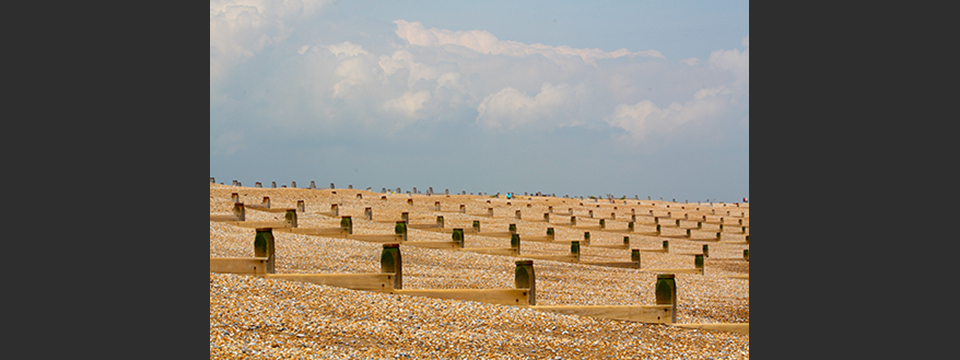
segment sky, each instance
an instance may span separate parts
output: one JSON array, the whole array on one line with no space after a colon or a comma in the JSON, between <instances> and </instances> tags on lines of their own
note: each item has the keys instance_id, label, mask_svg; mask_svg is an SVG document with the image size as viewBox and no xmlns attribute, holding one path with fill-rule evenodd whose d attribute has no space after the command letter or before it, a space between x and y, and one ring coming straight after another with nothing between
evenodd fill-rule
<instances>
[{"instance_id":1,"label":"sky","mask_svg":"<svg viewBox=\"0 0 960 360\"><path fill-rule=\"evenodd\" d=\"M487 1L470 3L446 1L323 1L212 0L210 4L210 176L227 185L236 179L246 186L261 183L307 187L312 179L319 187L393 189L459 193L541 193L563 196L633 197L683 201L738 201L749 196L749 3L745 1Z\"/></svg>"}]
</instances>

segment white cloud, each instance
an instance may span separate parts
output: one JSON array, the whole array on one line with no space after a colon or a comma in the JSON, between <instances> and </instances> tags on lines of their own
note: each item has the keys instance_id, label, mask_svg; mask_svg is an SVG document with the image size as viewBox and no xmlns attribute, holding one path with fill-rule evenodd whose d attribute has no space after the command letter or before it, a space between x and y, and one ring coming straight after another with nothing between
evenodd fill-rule
<instances>
[{"instance_id":1,"label":"white cloud","mask_svg":"<svg viewBox=\"0 0 960 360\"><path fill-rule=\"evenodd\" d=\"M424 103L430 100L431 96L429 92L425 91L421 91L416 93L406 92L398 98L387 101L384 105L385 108L408 119L415 119L420 118L417 112L423 108ZM400 123L399 125L406 125L406 123Z\"/></svg>"},{"instance_id":2,"label":"white cloud","mask_svg":"<svg viewBox=\"0 0 960 360\"><path fill-rule=\"evenodd\" d=\"M342 55L349 57L355 56L363 54L363 55L370 54L359 45L346 41L345 42L333 45L329 45L324 47L335 55L339 56Z\"/></svg>"},{"instance_id":3,"label":"white cloud","mask_svg":"<svg viewBox=\"0 0 960 360\"><path fill-rule=\"evenodd\" d=\"M635 141L642 141L652 134L668 134L680 125L693 121L707 121L720 115L727 107L728 97L719 97L719 95L728 95L732 92L724 86L702 89L694 94L694 99L682 104L678 102L671 102L666 108L661 108L651 101L646 99L634 104L621 104L616 107L611 117L606 120L609 125L625 130L630 134L626 137Z\"/></svg>"},{"instance_id":4,"label":"white cloud","mask_svg":"<svg viewBox=\"0 0 960 360\"><path fill-rule=\"evenodd\" d=\"M404 20L396 20L397 27L396 34L412 45L432 47L440 47L444 45L456 45L465 47L483 54L505 55L509 56L520 57L538 54L551 59L566 56L574 56L582 58L584 62L593 64L598 59L604 59L628 56L636 56L658 58L665 59L661 53L655 50L632 52L624 48L611 52L607 52L597 49L574 48L567 46L551 46L538 43L530 45L515 41L502 41L492 34L484 30L455 31L431 28L426 30L420 22L408 22Z\"/></svg>"},{"instance_id":5,"label":"white cloud","mask_svg":"<svg viewBox=\"0 0 960 360\"><path fill-rule=\"evenodd\" d=\"M298 54L303 55L307 52L306 51L311 47L308 45L303 45L297 52Z\"/></svg>"},{"instance_id":6,"label":"white cloud","mask_svg":"<svg viewBox=\"0 0 960 360\"><path fill-rule=\"evenodd\" d=\"M695 65L699 64L699 59L695 57L691 57L691 58L681 60L680 62L691 66L695 66Z\"/></svg>"},{"instance_id":7,"label":"white cloud","mask_svg":"<svg viewBox=\"0 0 960 360\"><path fill-rule=\"evenodd\" d=\"M503 129L510 130L528 124L539 122L556 113L558 108L571 98L573 90L564 83L558 86L548 83L543 83L540 93L532 97L512 87L506 87L494 94L487 96L477 108L479 114L476 121L485 127L491 129Z\"/></svg>"}]
</instances>

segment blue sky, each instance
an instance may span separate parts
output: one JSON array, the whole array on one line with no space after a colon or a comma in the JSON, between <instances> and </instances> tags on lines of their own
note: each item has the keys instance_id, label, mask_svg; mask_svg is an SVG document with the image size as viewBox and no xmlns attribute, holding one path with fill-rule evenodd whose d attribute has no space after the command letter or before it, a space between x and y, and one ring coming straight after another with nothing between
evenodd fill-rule
<instances>
[{"instance_id":1,"label":"blue sky","mask_svg":"<svg viewBox=\"0 0 960 360\"><path fill-rule=\"evenodd\" d=\"M257 181L306 187L312 179L320 186L394 188L459 192L541 192L575 196L633 196L696 201L736 201L749 196L749 8L747 1L590 1L458 2L420 1L210 1L210 175L227 184L235 178L250 187Z\"/></svg>"}]
</instances>

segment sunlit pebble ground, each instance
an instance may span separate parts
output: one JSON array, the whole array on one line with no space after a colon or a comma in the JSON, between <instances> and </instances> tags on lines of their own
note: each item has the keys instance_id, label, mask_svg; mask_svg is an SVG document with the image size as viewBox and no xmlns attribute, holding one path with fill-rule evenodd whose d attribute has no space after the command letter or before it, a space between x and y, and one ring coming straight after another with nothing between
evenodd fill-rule
<instances>
[{"instance_id":1,"label":"sunlit pebble ground","mask_svg":"<svg viewBox=\"0 0 960 360\"><path fill-rule=\"evenodd\" d=\"M556 314L491 304L384 294L249 276L211 273L211 357L316 358L675 358L749 358L749 335ZM233 191L248 205L261 203L263 196L269 196L272 208L295 208L298 200L305 200L306 213L297 212L299 228L338 228L340 219L318 214L330 211L330 204L338 203L340 215L352 215L354 234L391 234L401 212L408 212L412 224L435 224L437 214L445 217L445 227L464 227L466 248L509 248L509 239L471 235L473 220L481 220L481 231L507 231L509 224L516 223L521 239L521 254L568 255L569 245L522 241L524 236L544 236L548 226L554 227L557 240L583 240L583 231L591 232L591 244L620 244L626 234L569 228L555 223L570 221L568 216L551 214L552 226L541 221L515 220L513 211L520 209L524 219L541 219L549 204L559 213L573 207L579 225L597 225L599 220L587 218L587 209L594 209L594 217L608 217L616 205L617 220L606 220L608 229L625 229L632 208L636 208L638 231L653 230L652 219L641 216L653 208L657 213L688 211L692 220L716 210L717 215L749 213L748 208L699 206L702 211L689 211L699 205L644 201L641 207L635 201L601 201L555 198L507 199L484 196L383 194L355 189L311 189L238 187L210 184L210 213L231 214ZM654 305L655 273L534 259L537 305ZM747 261L740 260L747 245L711 243L704 275L676 274L678 290L678 323L749 322L749 281L722 277L750 273ZM402 246L404 288L514 288L515 257ZM381 244L276 231L276 273L379 273ZM210 257L252 257L255 230L210 221ZM704 243L670 238L670 254L642 252L642 268L694 268L693 257L675 253L699 253ZM629 250L596 248L581 244L581 261L630 261ZM408 241L449 241L451 234L409 229ZM660 248L663 238L630 234L631 248ZM283 220L283 214L246 209L246 220ZM364 207L372 207L374 219L391 222L370 222L363 215ZM724 233L724 239L741 240L744 234ZM472 214L486 214L488 206L494 208L496 219ZM441 201L442 212L434 212L434 201ZM466 204L468 214L457 213L460 204ZM664 233L682 231L664 227Z\"/></svg>"}]
</instances>

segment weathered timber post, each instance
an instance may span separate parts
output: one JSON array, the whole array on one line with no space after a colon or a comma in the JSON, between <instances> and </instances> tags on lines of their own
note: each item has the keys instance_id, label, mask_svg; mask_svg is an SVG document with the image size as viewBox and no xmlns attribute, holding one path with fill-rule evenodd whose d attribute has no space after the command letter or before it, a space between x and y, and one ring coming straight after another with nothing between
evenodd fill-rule
<instances>
[{"instance_id":1,"label":"weathered timber post","mask_svg":"<svg viewBox=\"0 0 960 360\"><path fill-rule=\"evenodd\" d=\"M661 225L656 225L656 232L657 236L660 236L661 234Z\"/></svg>"},{"instance_id":2,"label":"weathered timber post","mask_svg":"<svg viewBox=\"0 0 960 360\"><path fill-rule=\"evenodd\" d=\"M722 234L721 232L717 232L716 235L716 240L721 240L721 234Z\"/></svg>"},{"instance_id":3,"label":"weathered timber post","mask_svg":"<svg viewBox=\"0 0 960 360\"><path fill-rule=\"evenodd\" d=\"M664 251L665 252L669 252L669 242L665 240L663 241L662 242L662 248Z\"/></svg>"},{"instance_id":4,"label":"weathered timber post","mask_svg":"<svg viewBox=\"0 0 960 360\"><path fill-rule=\"evenodd\" d=\"M700 274L703 275L704 271L704 255L700 254L696 254L698 255L695 255L695 268L696 268L700 270Z\"/></svg>"},{"instance_id":5,"label":"weathered timber post","mask_svg":"<svg viewBox=\"0 0 960 360\"><path fill-rule=\"evenodd\" d=\"M709 251L708 244L703 244L702 248L702 252L704 257L709 257Z\"/></svg>"},{"instance_id":6,"label":"weathered timber post","mask_svg":"<svg viewBox=\"0 0 960 360\"><path fill-rule=\"evenodd\" d=\"M452 234L452 240L456 243L458 248L462 249L464 246L464 233L462 228L454 228Z\"/></svg>"},{"instance_id":7,"label":"weathered timber post","mask_svg":"<svg viewBox=\"0 0 960 360\"><path fill-rule=\"evenodd\" d=\"M266 208L270 208L270 198L265 196L264 195L261 206L262 205Z\"/></svg>"},{"instance_id":8,"label":"weathered timber post","mask_svg":"<svg viewBox=\"0 0 960 360\"><path fill-rule=\"evenodd\" d=\"M749 249L744 249L743 254L744 259L748 261L749 261Z\"/></svg>"},{"instance_id":9,"label":"weathered timber post","mask_svg":"<svg viewBox=\"0 0 960 360\"><path fill-rule=\"evenodd\" d=\"M353 189L352 186L352 184L348 184L348 189Z\"/></svg>"},{"instance_id":10,"label":"weathered timber post","mask_svg":"<svg viewBox=\"0 0 960 360\"><path fill-rule=\"evenodd\" d=\"M275 243L271 228L257 228L254 240L254 257L267 257L266 270L267 273L275 273Z\"/></svg>"},{"instance_id":11,"label":"weathered timber post","mask_svg":"<svg viewBox=\"0 0 960 360\"><path fill-rule=\"evenodd\" d=\"M381 196L380 200L384 202L387 201L387 197L384 195L385 196Z\"/></svg>"},{"instance_id":12,"label":"weathered timber post","mask_svg":"<svg viewBox=\"0 0 960 360\"><path fill-rule=\"evenodd\" d=\"M629 236L624 236L623 239L623 245L628 248L629 248L630 244L630 240Z\"/></svg>"},{"instance_id":13,"label":"weathered timber post","mask_svg":"<svg viewBox=\"0 0 960 360\"><path fill-rule=\"evenodd\" d=\"M444 228L444 217L442 216L437 216L436 221L438 229L439 228Z\"/></svg>"},{"instance_id":14,"label":"weathered timber post","mask_svg":"<svg viewBox=\"0 0 960 360\"><path fill-rule=\"evenodd\" d=\"M571 224L571 225L575 226L576 224L576 216L571 216L570 220Z\"/></svg>"},{"instance_id":15,"label":"weathered timber post","mask_svg":"<svg viewBox=\"0 0 960 360\"><path fill-rule=\"evenodd\" d=\"M631 222L636 222L636 216L635 214L631 214Z\"/></svg>"},{"instance_id":16,"label":"weathered timber post","mask_svg":"<svg viewBox=\"0 0 960 360\"><path fill-rule=\"evenodd\" d=\"M407 200L407 204L412 206L413 204L413 200L412 198L408 198Z\"/></svg>"},{"instance_id":17,"label":"weathered timber post","mask_svg":"<svg viewBox=\"0 0 960 360\"><path fill-rule=\"evenodd\" d=\"M466 209L464 204L460 204L459 206L459 210L461 214L465 214L466 213Z\"/></svg>"},{"instance_id":18,"label":"weathered timber post","mask_svg":"<svg viewBox=\"0 0 960 360\"><path fill-rule=\"evenodd\" d=\"M210 183L215 183L215 179L214 177L210 177Z\"/></svg>"},{"instance_id":19,"label":"weathered timber post","mask_svg":"<svg viewBox=\"0 0 960 360\"><path fill-rule=\"evenodd\" d=\"M347 235L352 234L352 220L351 216L343 216L340 223L341 231L346 232Z\"/></svg>"},{"instance_id":20,"label":"weathered timber post","mask_svg":"<svg viewBox=\"0 0 960 360\"><path fill-rule=\"evenodd\" d=\"M335 216L339 216L339 213L338 204L331 204L331 211L334 217Z\"/></svg>"},{"instance_id":21,"label":"weathered timber post","mask_svg":"<svg viewBox=\"0 0 960 360\"><path fill-rule=\"evenodd\" d=\"M401 235L401 241L403 242L407 241L407 229L406 222L404 221L397 221L395 227L395 234L400 235Z\"/></svg>"},{"instance_id":22,"label":"weathered timber post","mask_svg":"<svg viewBox=\"0 0 960 360\"><path fill-rule=\"evenodd\" d=\"M401 220L406 221L404 222L409 222L409 213L407 212L402 212L401 215Z\"/></svg>"},{"instance_id":23,"label":"weathered timber post","mask_svg":"<svg viewBox=\"0 0 960 360\"><path fill-rule=\"evenodd\" d=\"M291 186L291 188L296 188L297 186L296 187L296 182L294 181L292 181Z\"/></svg>"},{"instance_id":24,"label":"weathered timber post","mask_svg":"<svg viewBox=\"0 0 960 360\"><path fill-rule=\"evenodd\" d=\"M277 188L276 182L274 181L272 181L272 188Z\"/></svg>"},{"instance_id":25,"label":"weathered timber post","mask_svg":"<svg viewBox=\"0 0 960 360\"><path fill-rule=\"evenodd\" d=\"M285 212L285 220L290 227L292 228L296 228L297 226L297 218L296 211L293 209L287 209Z\"/></svg>"},{"instance_id":26,"label":"weathered timber post","mask_svg":"<svg viewBox=\"0 0 960 360\"><path fill-rule=\"evenodd\" d=\"M630 232L634 232L634 226L635 226L633 221L629 222L628 223L628 228Z\"/></svg>"},{"instance_id":27,"label":"weathered timber post","mask_svg":"<svg viewBox=\"0 0 960 360\"><path fill-rule=\"evenodd\" d=\"M615 212L611 212L611 220L616 220L616 214Z\"/></svg>"},{"instance_id":28,"label":"weathered timber post","mask_svg":"<svg viewBox=\"0 0 960 360\"><path fill-rule=\"evenodd\" d=\"M240 203L239 194L237 193L233 193L231 194L231 198L233 202L234 203Z\"/></svg>"},{"instance_id":29,"label":"weathered timber post","mask_svg":"<svg viewBox=\"0 0 960 360\"><path fill-rule=\"evenodd\" d=\"M381 273L394 273L394 289L402 289L402 259L399 247L399 244L383 244L383 248L381 254Z\"/></svg>"},{"instance_id":30,"label":"weathered timber post","mask_svg":"<svg viewBox=\"0 0 960 360\"><path fill-rule=\"evenodd\" d=\"M550 227L546 229L546 234L549 239L549 241L554 241L555 239L555 235L554 228Z\"/></svg>"},{"instance_id":31,"label":"weathered timber post","mask_svg":"<svg viewBox=\"0 0 960 360\"><path fill-rule=\"evenodd\" d=\"M372 208L370 207L365 207L364 211L364 215L368 220L372 220Z\"/></svg>"},{"instance_id":32,"label":"weathered timber post","mask_svg":"<svg viewBox=\"0 0 960 360\"><path fill-rule=\"evenodd\" d=\"M570 250L571 254L575 256L575 261L578 262L580 261L580 242L575 240L576 241L571 241L571 246Z\"/></svg>"},{"instance_id":33,"label":"weathered timber post","mask_svg":"<svg viewBox=\"0 0 960 360\"><path fill-rule=\"evenodd\" d=\"M515 217L517 220L521 220L521 210L516 210L515 213Z\"/></svg>"},{"instance_id":34,"label":"weathered timber post","mask_svg":"<svg viewBox=\"0 0 960 360\"><path fill-rule=\"evenodd\" d=\"M593 212L593 210L588 210L588 214L589 218L593 218L594 217Z\"/></svg>"},{"instance_id":35,"label":"weathered timber post","mask_svg":"<svg viewBox=\"0 0 960 360\"><path fill-rule=\"evenodd\" d=\"M314 180L311 180L309 187L309 189L316 189L316 185Z\"/></svg>"},{"instance_id":36,"label":"weathered timber post","mask_svg":"<svg viewBox=\"0 0 960 360\"><path fill-rule=\"evenodd\" d=\"M233 208L233 212L238 221L245 221L245 209L243 203L235 203Z\"/></svg>"},{"instance_id":37,"label":"weathered timber post","mask_svg":"<svg viewBox=\"0 0 960 360\"><path fill-rule=\"evenodd\" d=\"M677 219L676 221L675 219L675 226L680 227L681 223L681 220Z\"/></svg>"},{"instance_id":38,"label":"weathered timber post","mask_svg":"<svg viewBox=\"0 0 960 360\"><path fill-rule=\"evenodd\" d=\"M357 193L356 198L358 199L362 199L362 195L361 193Z\"/></svg>"},{"instance_id":39,"label":"weathered timber post","mask_svg":"<svg viewBox=\"0 0 960 360\"><path fill-rule=\"evenodd\" d=\"M494 212L493 208L488 208L488 216L492 217L494 216Z\"/></svg>"},{"instance_id":40,"label":"weathered timber post","mask_svg":"<svg viewBox=\"0 0 960 360\"><path fill-rule=\"evenodd\" d=\"M297 203L297 210L301 212L305 212L305 204L304 200L298 200Z\"/></svg>"},{"instance_id":41,"label":"weathered timber post","mask_svg":"<svg viewBox=\"0 0 960 360\"><path fill-rule=\"evenodd\" d=\"M639 249L631 249L631 261L636 262L637 264L637 269L641 268L641 263L640 265L641 258Z\"/></svg>"},{"instance_id":42,"label":"weathered timber post","mask_svg":"<svg viewBox=\"0 0 960 360\"><path fill-rule=\"evenodd\" d=\"M439 201L435 201L435 211L440 211L441 209L441 205Z\"/></svg>"},{"instance_id":43,"label":"weathered timber post","mask_svg":"<svg viewBox=\"0 0 960 360\"><path fill-rule=\"evenodd\" d=\"M749 243L749 235L746 235L745 237L745 241L748 245Z\"/></svg>"},{"instance_id":44,"label":"weathered timber post","mask_svg":"<svg viewBox=\"0 0 960 360\"><path fill-rule=\"evenodd\" d=\"M550 221L549 217L549 213L544 213L543 215L543 219L544 221L549 223Z\"/></svg>"},{"instance_id":45,"label":"weathered timber post","mask_svg":"<svg viewBox=\"0 0 960 360\"><path fill-rule=\"evenodd\" d=\"M520 235L512 232L511 237L511 247L513 250L515 255L519 255L520 253Z\"/></svg>"},{"instance_id":46,"label":"weathered timber post","mask_svg":"<svg viewBox=\"0 0 960 360\"><path fill-rule=\"evenodd\" d=\"M548 213L553 213L553 206L548 206Z\"/></svg>"},{"instance_id":47,"label":"weathered timber post","mask_svg":"<svg viewBox=\"0 0 960 360\"><path fill-rule=\"evenodd\" d=\"M686 229L686 234L684 235L688 238L691 238L692 237L691 233L691 229Z\"/></svg>"},{"instance_id":48,"label":"weathered timber post","mask_svg":"<svg viewBox=\"0 0 960 360\"><path fill-rule=\"evenodd\" d=\"M475 232L479 233L480 231L480 222L479 220L475 220L472 222L472 226Z\"/></svg>"},{"instance_id":49,"label":"weathered timber post","mask_svg":"<svg viewBox=\"0 0 960 360\"><path fill-rule=\"evenodd\" d=\"M330 183L330 189L335 189L334 183Z\"/></svg>"},{"instance_id":50,"label":"weathered timber post","mask_svg":"<svg viewBox=\"0 0 960 360\"><path fill-rule=\"evenodd\" d=\"M508 226L508 230L511 234L515 234L517 233L517 229L516 224L509 224Z\"/></svg>"},{"instance_id":51,"label":"weathered timber post","mask_svg":"<svg viewBox=\"0 0 960 360\"><path fill-rule=\"evenodd\" d=\"M515 287L519 289L529 289L528 294L528 301L529 305L536 305L535 287L536 279L532 260L520 260L515 262L516 266L515 275Z\"/></svg>"},{"instance_id":52,"label":"weathered timber post","mask_svg":"<svg viewBox=\"0 0 960 360\"><path fill-rule=\"evenodd\" d=\"M671 305L671 315L670 323L676 323L676 297L677 291L675 279L675 274L658 274L655 286L656 305Z\"/></svg>"},{"instance_id":53,"label":"weathered timber post","mask_svg":"<svg viewBox=\"0 0 960 360\"><path fill-rule=\"evenodd\" d=\"M603 230L605 229L605 219L600 219L599 222L600 229Z\"/></svg>"},{"instance_id":54,"label":"weathered timber post","mask_svg":"<svg viewBox=\"0 0 960 360\"><path fill-rule=\"evenodd\" d=\"M262 188L262 186L261 182L256 182L255 185L256 188Z\"/></svg>"},{"instance_id":55,"label":"weathered timber post","mask_svg":"<svg viewBox=\"0 0 960 360\"><path fill-rule=\"evenodd\" d=\"M238 182L235 178L233 181L232 179L232 186L239 186Z\"/></svg>"},{"instance_id":56,"label":"weathered timber post","mask_svg":"<svg viewBox=\"0 0 960 360\"><path fill-rule=\"evenodd\" d=\"M586 245L590 245L590 233L588 232L584 232L584 236L583 234L584 240L584 244Z\"/></svg>"}]
</instances>

